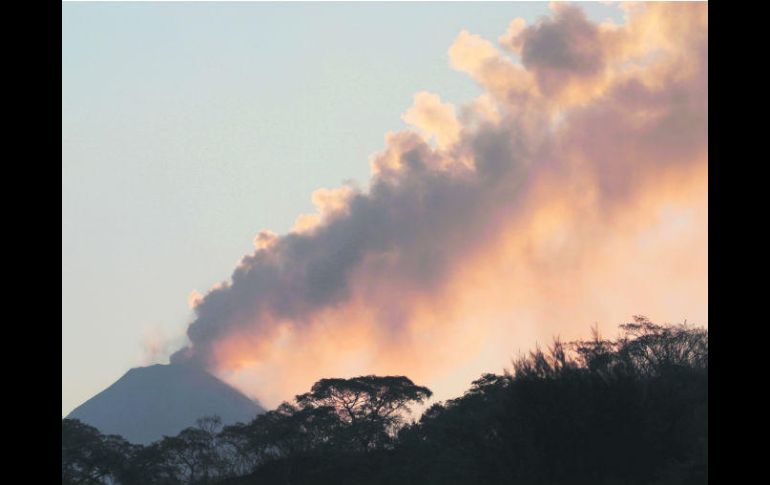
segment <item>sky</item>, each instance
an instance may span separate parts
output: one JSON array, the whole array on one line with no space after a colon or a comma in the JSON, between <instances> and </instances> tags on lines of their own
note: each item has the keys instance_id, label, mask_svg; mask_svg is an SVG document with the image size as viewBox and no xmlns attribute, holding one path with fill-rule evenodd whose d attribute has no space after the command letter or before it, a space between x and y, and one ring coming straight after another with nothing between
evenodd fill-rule
<instances>
[{"instance_id":1,"label":"sky","mask_svg":"<svg viewBox=\"0 0 770 485\"><path fill-rule=\"evenodd\" d=\"M132 367L168 360L170 354L204 366L270 407L308 388L319 373L399 372L425 380L443 399L460 393L483 371L500 372L514 352L556 333L575 336L597 322L608 329L640 312L655 318L707 324L705 157L665 138L673 129L699 146L706 142L701 110L677 104L667 92L702 92L697 59L699 11L649 13L658 22L676 18L693 29L622 29L627 12L615 5L579 3L586 17L542 3L399 3L382 3L62 3L62 416L112 383ZM642 80L650 109L628 126L614 122L602 103L625 75ZM450 168L465 163L481 174L484 157L503 160L496 178L524 186L520 193ZM565 59L550 59L537 50L563 35L588 45L586 52L567 49ZM639 155L627 164L603 165L605 154L618 154L618 138ZM402 163L414 155L427 171L405 177ZM582 212L567 194L595 193ZM685 53L696 58L675 69L664 61ZM523 133L527 148L506 145L511 133ZM559 160L578 159L577 153L591 160L550 169ZM375 236L364 237L383 213ZM540 140L554 130L560 143ZM640 74L623 71L628 63L636 63ZM621 31L590 27L605 22ZM460 229L477 231L478 238L468 238ZM527 72L511 74L522 61ZM423 204L424 193L440 202ZM503 45L499 60L491 44ZM595 126L600 135L578 127Z\"/></svg>"}]
</instances>

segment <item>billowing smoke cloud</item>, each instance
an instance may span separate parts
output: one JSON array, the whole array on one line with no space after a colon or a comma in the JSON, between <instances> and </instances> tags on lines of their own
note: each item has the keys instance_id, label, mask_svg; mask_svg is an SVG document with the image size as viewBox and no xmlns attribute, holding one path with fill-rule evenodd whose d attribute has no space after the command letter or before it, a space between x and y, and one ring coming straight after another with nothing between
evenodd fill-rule
<instances>
[{"instance_id":1,"label":"billowing smoke cloud","mask_svg":"<svg viewBox=\"0 0 770 485\"><path fill-rule=\"evenodd\" d=\"M510 27L511 36L501 41L508 41L511 49L520 52L523 66L534 74L539 88L546 95L554 94L575 78L593 78L601 74L605 68L605 45L602 41L598 27L587 20L583 12L577 7L556 3L554 20L546 19L535 25L517 32L521 25L521 20Z\"/></svg>"},{"instance_id":2,"label":"billowing smoke cloud","mask_svg":"<svg viewBox=\"0 0 770 485\"><path fill-rule=\"evenodd\" d=\"M624 25L590 23L577 6L555 4L551 17L528 26L518 18L498 41L522 59L519 64L490 42L463 30L448 51L453 68L468 74L484 89L484 94L459 110L430 92L418 93L403 119L415 129L387 134L384 150L371 158L372 178L366 190L351 186L317 191L313 197L318 213L299 217L292 232L281 236L265 230L255 238L255 251L242 259L230 280L191 300L196 315L187 332L189 344L172 355L172 362L203 366L254 392L270 405L303 390L319 377L377 372L407 374L441 391L459 392L482 370L499 370L516 350L555 334L578 336L599 320L608 329L638 312L661 318L707 319L707 4L690 2L623 5L627 15Z\"/></svg>"}]
</instances>

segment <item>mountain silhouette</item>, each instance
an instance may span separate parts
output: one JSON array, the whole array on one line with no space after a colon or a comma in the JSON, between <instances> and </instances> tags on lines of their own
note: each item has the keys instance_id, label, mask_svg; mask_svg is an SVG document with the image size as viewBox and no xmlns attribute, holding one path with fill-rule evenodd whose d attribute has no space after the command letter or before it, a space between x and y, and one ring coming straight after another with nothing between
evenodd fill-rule
<instances>
[{"instance_id":1,"label":"mountain silhouette","mask_svg":"<svg viewBox=\"0 0 770 485\"><path fill-rule=\"evenodd\" d=\"M72 411L66 418L76 419L95 427L105 434L117 434L134 443L147 444L166 436L174 436L185 428L195 425L197 419L207 415L218 415L224 425L240 422L248 422L264 410L260 405L223 381L200 369L183 365L163 365L159 364L131 369L113 384Z\"/></svg>"}]
</instances>

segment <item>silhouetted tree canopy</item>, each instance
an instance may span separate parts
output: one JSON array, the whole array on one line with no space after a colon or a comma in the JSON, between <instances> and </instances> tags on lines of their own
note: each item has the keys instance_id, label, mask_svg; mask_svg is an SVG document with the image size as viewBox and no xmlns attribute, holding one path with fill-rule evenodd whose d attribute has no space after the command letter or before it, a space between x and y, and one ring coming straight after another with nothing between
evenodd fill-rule
<instances>
[{"instance_id":1,"label":"silhouetted tree canopy","mask_svg":"<svg viewBox=\"0 0 770 485\"><path fill-rule=\"evenodd\" d=\"M123 480L128 474L127 460L141 447L137 445L132 445L118 435L103 435L95 428L75 420L64 419L62 423L62 484L101 484L108 480Z\"/></svg>"},{"instance_id":2,"label":"silhouetted tree canopy","mask_svg":"<svg viewBox=\"0 0 770 485\"><path fill-rule=\"evenodd\" d=\"M147 446L133 445L117 436L104 436L94 428L74 420L62 420L62 483L175 484L319 484L560 484L700 484L708 482L708 331L683 325L657 325L640 316L633 322L620 327L620 336L614 340L604 339L595 330L592 339L567 343L556 340L545 350L538 348L515 359L509 373L481 375L461 397L430 405L417 422L405 422L411 404L424 403L431 397L431 391L402 376L367 376L319 380L310 391L248 422L223 427L216 417L203 417L196 426Z\"/></svg>"},{"instance_id":3,"label":"silhouetted tree canopy","mask_svg":"<svg viewBox=\"0 0 770 485\"><path fill-rule=\"evenodd\" d=\"M428 388L416 385L405 376L389 376L383 377L370 375L346 379L322 379L314 384L310 392L296 397L297 403L306 408L334 410L350 438L364 451L386 445L403 421L403 414L409 411L408 404L413 403L422 403L433 394Z\"/></svg>"}]
</instances>

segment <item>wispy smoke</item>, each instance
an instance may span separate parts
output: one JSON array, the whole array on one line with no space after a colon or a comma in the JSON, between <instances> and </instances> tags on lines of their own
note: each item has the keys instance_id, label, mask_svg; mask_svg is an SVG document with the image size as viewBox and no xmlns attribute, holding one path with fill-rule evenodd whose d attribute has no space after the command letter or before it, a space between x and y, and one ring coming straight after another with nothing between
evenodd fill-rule
<instances>
[{"instance_id":1,"label":"wispy smoke","mask_svg":"<svg viewBox=\"0 0 770 485\"><path fill-rule=\"evenodd\" d=\"M314 193L318 213L298 218L293 232L279 236L265 230L255 238L256 251L244 257L228 282L190 300L196 315L187 332L189 344L172 355L171 362L201 365L244 385L246 375L268 403L299 391L327 373L395 372L425 379L439 387L453 379L473 378L487 366L502 367L519 342L559 333L570 334L604 318L626 318L637 312L660 312L664 318L679 318L678 311L697 309L702 313L680 317L704 317L707 304L706 230L707 126L707 4L686 2L622 6L628 15L623 26L590 23L577 6L554 4L552 17L528 26L517 18L498 41L522 60L519 64L490 42L463 30L448 51L453 67L470 75L484 90L484 94L459 110L433 93L418 93L403 119L415 129L386 135L386 148L371 159L372 177L367 190L349 186Z\"/></svg>"}]
</instances>

